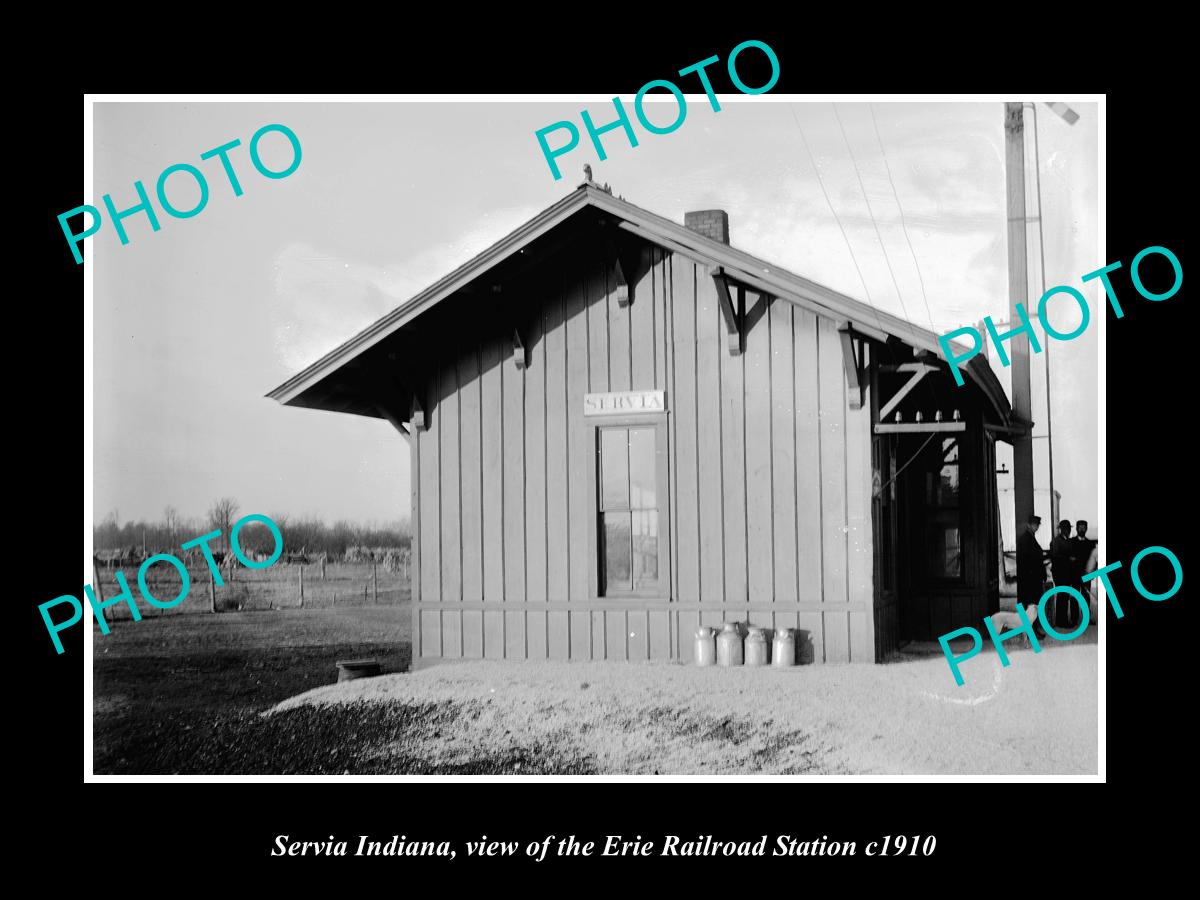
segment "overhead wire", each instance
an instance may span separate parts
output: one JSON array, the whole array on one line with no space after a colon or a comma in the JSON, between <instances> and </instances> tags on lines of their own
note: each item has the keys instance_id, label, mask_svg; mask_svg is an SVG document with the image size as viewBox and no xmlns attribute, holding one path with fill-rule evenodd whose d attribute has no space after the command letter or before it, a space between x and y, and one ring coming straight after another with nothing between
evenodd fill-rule
<instances>
[{"instance_id":1,"label":"overhead wire","mask_svg":"<svg viewBox=\"0 0 1200 900\"><path fill-rule=\"evenodd\" d=\"M901 466L896 471L889 479L873 492L873 497L877 498L882 496L884 490L897 479L902 472L923 453L926 447L940 432L931 432L918 450L912 454L908 460Z\"/></svg>"},{"instance_id":2,"label":"overhead wire","mask_svg":"<svg viewBox=\"0 0 1200 900\"><path fill-rule=\"evenodd\" d=\"M900 217L900 221L907 245L910 251L921 287L921 291L931 328L935 334L938 330L933 319L924 281L917 256L908 232L904 212L895 183L874 112L873 105L869 103L868 107L882 157Z\"/></svg>"},{"instance_id":3,"label":"overhead wire","mask_svg":"<svg viewBox=\"0 0 1200 900\"><path fill-rule=\"evenodd\" d=\"M880 331L887 332L882 323L874 303L871 298L867 283L843 224L834 207L799 119L793 107L792 113L826 203L838 226L851 257L868 303L874 315ZM879 231L878 225L872 212L863 181L835 104L834 112L858 179L860 188L867 202L868 211L883 253L907 323L913 338L915 347L919 345L914 326L909 318L903 298ZM873 495L877 497L882 494L883 489L895 481L904 470L921 456L925 449L940 432L931 432L914 454L901 466L893 474ZM924 292L923 278L921 288ZM926 300L927 313L929 308Z\"/></svg>"},{"instance_id":4,"label":"overhead wire","mask_svg":"<svg viewBox=\"0 0 1200 900\"><path fill-rule=\"evenodd\" d=\"M835 103L831 103L836 120L855 172L860 189L863 194L869 216L884 257L885 263L898 297L907 324L908 324L915 343L917 339L914 326L907 312L906 306L882 238L878 223L874 216L862 176Z\"/></svg>"},{"instance_id":5,"label":"overhead wire","mask_svg":"<svg viewBox=\"0 0 1200 900\"><path fill-rule=\"evenodd\" d=\"M914 263L921 286L922 296L929 320L931 333L937 334L937 328L934 323L928 300L922 273L910 238L908 234L902 205L900 201L874 113L872 105L868 104L873 126L893 194L899 212L903 232ZM885 247L879 234L878 226L872 212L865 188L859 172L859 181L882 249L895 287L907 320L908 316L905 304ZM928 379L925 383L926 390L936 407L937 397ZM842 134L853 162L854 157L843 126ZM909 320L910 329L916 341L914 324ZM834 104L834 110L841 128L842 122ZM855 163L856 174L860 171Z\"/></svg>"},{"instance_id":6,"label":"overhead wire","mask_svg":"<svg viewBox=\"0 0 1200 900\"><path fill-rule=\"evenodd\" d=\"M881 332L886 332L874 303L871 299L865 278L852 247L845 229L831 201L810 146L807 140L802 126L793 106L789 103L789 108L797 125L803 143L817 178L821 191L842 235L863 288L864 294L875 318L877 326Z\"/></svg>"}]
</instances>

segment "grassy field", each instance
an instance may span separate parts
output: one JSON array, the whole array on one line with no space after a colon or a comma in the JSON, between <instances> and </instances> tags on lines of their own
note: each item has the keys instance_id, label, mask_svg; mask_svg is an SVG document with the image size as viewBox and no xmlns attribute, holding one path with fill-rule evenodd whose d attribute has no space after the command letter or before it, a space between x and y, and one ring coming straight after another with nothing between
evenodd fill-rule
<instances>
[{"instance_id":1,"label":"grassy field","mask_svg":"<svg viewBox=\"0 0 1200 900\"><path fill-rule=\"evenodd\" d=\"M167 615L138 622L118 622L105 637L94 624L94 771L105 773L237 772L240 759L228 746L241 731L258 726L258 712L287 697L336 680L336 660L374 655L383 662L385 672L404 671L409 665L410 606L401 606ZM268 762L284 767L285 759Z\"/></svg>"},{"instance_id":2,"label":"grassy field","mask_svg":"<svg viewBox=\"0 0 1200 900\"><path fill-rule=\"evenodd\" d=\"M476 774L592 773L1091 774L1097 769L1096 631L1068 644L1050 644L1039 654L1013 649L1011 667L1001 668L994 653L984 653L964 665L965 687L956 688L941 654L919 647L888 665L805 666L793 669L700 669L668 663L459 662L402 675L410 659L410 611L407 605L170 616L117 626L108 638L95 633L95 771L99 773L453 773ZM334 685L336 659L376 655L391 675Z\"/></svg>"}]
</instances>

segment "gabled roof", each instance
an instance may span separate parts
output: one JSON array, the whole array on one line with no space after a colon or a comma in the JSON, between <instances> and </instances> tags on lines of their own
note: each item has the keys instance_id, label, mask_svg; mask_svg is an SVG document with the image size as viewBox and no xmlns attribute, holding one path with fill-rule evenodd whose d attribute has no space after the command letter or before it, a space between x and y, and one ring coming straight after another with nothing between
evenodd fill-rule
<instances>
[{"instance_id":1,"label":"gabled roof","mask_svg":"<svg viewBox=\"0 0 1200 900\"><path fill-rule=\"evenodd\" d=\"M891 337L944 359L935 333L831 289L615 197L587 182L542 212L268 393L268 397L287 405L312 406L300 396L450 296L477 279L584 208L592 207L619 221L622 228L666 248L708 265L721 266L729 277L841 323L849 324L855 331L881 341ZM1003 423L1011 422L1011 409L1004 391L986 359L977 355L964 366L972 380L987 396Z\"/></svg>"}]
</instances>

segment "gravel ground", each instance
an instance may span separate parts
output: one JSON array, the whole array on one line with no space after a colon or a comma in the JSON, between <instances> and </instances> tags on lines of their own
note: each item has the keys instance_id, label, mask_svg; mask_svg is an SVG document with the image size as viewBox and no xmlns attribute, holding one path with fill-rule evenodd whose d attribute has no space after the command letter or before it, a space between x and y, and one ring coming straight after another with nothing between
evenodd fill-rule
<instances>
[{"instance_id":1,"label":"gravel ground","mask_svg":"<svg viewBox=\"0 0 1200 900\"><path fill-rule=\"evenodd\" d=\"M956 687L942 657L909 657L888 665L824 665L789 669L703 669L668 663L463 662L323 687L285 701L263 715L263 729L283 728L297 714L358 726L353 772L547 771L649 774L779 773L894 774L1094 774L1097 770L1096 647L1095 643L1011 651L1012 666L1003 669L994 653L983 654L964 665L965 687ZM387 731L397 721L418 728Z\"/></svg>"},{"instance_id":2,"label":"gravel ground","mask_svg":"<svg viewBox=\"0 0 1200 900\"><path fill-rule=\"evenodd\" d=\"M108 638L96 634L94 714L96 773L331 774L595 774L832 773L836 774L1009 773L1090 774L1097 770L1096 630L1069 644L1050 644L1040 654L1014 649L1007 670L990 651L964 663L965 687L956 687L937 645L915 646L891 665L813 665L790 669L703 669L668 663L451 662L407 675L409 610L374 608L178 616L119 625ZM385 665L382 677L334 684L336 659L376 655Z\"/></svg>"}]
</instances>

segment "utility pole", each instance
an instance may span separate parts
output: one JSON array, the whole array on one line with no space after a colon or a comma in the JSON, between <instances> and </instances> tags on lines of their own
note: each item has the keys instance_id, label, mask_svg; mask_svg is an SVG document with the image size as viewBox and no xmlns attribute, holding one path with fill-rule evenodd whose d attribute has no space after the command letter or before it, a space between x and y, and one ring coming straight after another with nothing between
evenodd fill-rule
<instances>
[{"instance_id":1,"label":"utility pole","mask_svg":"<svg viewBox=\"0 0 1200 900\"><path fill-rule=\"evenodd\" d=\"M1016 309L1016 303L1028 304L1027 225L1025 194L1025 168L1023 103L1005 103L1005 111L1008 265L1008 288L1010 299L1010 321L1015 324L1021 321ZM1009 349L1012 365L1013 412L1023 430L1013 435L1014 471L1014 502L1016 526L1019 533L1034 510L1034 481L1030 371L1030 349L1027 335L1020 335L1013 340Z\"/></svg>"},{"instance_id":2,"label":"utility pole","mask_svg":"<svg viewBox=\"0 0 1200 900\"><path fill-rule=\"evenodd\" d=\"M1051 509L1051 528L1057 533L1060 511L1059 496L1054 487L1052 414L1050 364L1050 346L1052 342L1047 334L1043 348L1046 394L1046 446L1049 493ZM1039 129L1036 104L1032 109L1035 189L1039 252L1040 291L1045 292L1047 285L1044 230L1045 223L1040 184L1040 154L1038 140ZM1060 112L1069 123L1074 120ZM1076 115L1068 107L1067 112Z\"/></svg>"}]
</instances>

